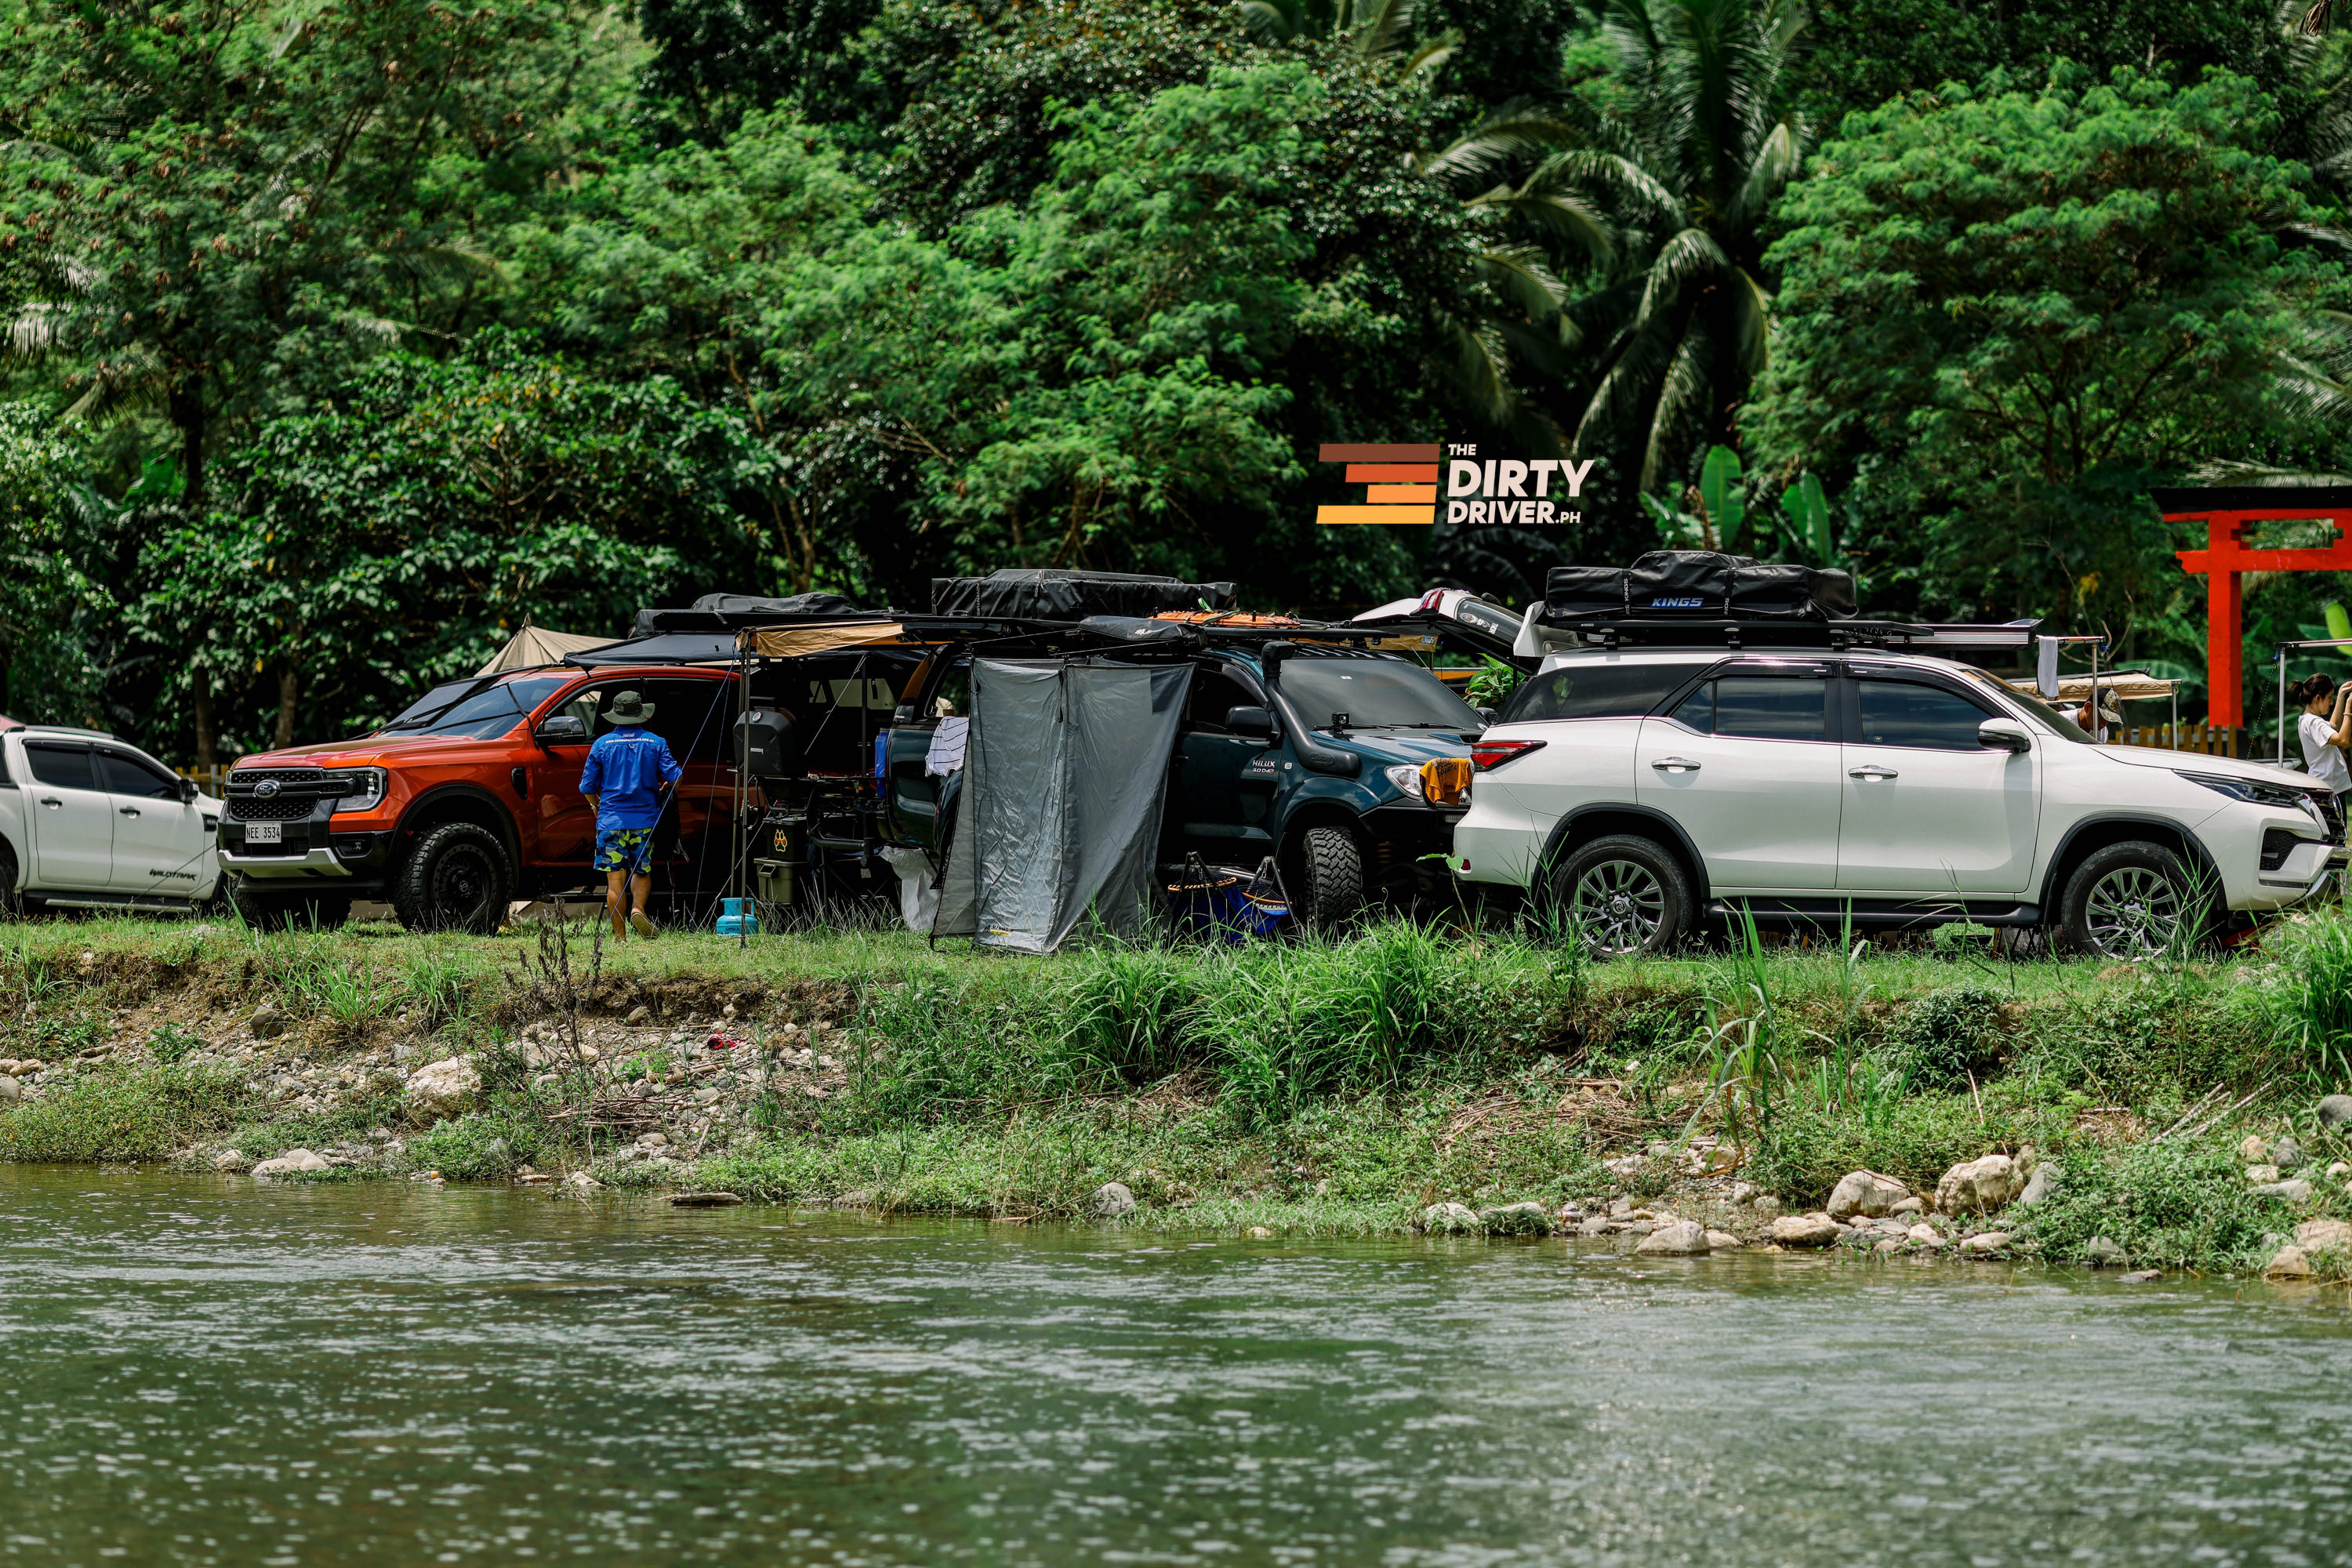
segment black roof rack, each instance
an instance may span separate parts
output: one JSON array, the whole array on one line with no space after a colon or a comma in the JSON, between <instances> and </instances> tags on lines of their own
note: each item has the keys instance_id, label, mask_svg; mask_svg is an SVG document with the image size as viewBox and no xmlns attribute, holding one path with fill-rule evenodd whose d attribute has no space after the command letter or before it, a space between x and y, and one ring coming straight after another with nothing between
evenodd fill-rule
<instances>
[{"instance_id":1,"label":"black roof rack","mask_svg":"<svg viewBox=\"0 0 2352 1568\"><path fill-rule=\"evenodd\" d=\"M1840 651L1853 647L1905 648L2028 647L2039 620L1996 624L1935 624L1852 619L1841 621L1612 617L1582 621L1538 623L1548 643L1572 637L1578 646L1610 648L1624 647L1713 648L1790 647Z\"/></svg>"}]
</instances>

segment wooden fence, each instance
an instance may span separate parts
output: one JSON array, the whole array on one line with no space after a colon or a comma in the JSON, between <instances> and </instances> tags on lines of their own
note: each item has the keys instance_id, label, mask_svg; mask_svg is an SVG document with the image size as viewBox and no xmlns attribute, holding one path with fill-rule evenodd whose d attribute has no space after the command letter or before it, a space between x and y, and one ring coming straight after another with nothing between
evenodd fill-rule
<instances>
[{"instance_id":1,"label":"wooden fence","mask_svg":"<svg viewBox=\"0 0 2352 1568\"><path fill-rule=\"evenodd\" d=\"M217 798L223 795L228 773L233 764L224 763L209 766L196 765L181 766L176 770L180 775L195 781L200 790L206 795Z\"/></svg>"},{"instance_id":2,"label":"wooden fence","mask_svg":"<svg viewBox=\"0 0 2352 1568\"><path fill-rule=\"evenodd\" d=\"M2184 752L2238 758L2246 756L2245 748L2251 737L2243 727L2219 728L2209 725L2184 723L2177 727L2169 724L2151 726L2110 726L2110 743L2177 750Z\"/></svg>"}]
</instances>

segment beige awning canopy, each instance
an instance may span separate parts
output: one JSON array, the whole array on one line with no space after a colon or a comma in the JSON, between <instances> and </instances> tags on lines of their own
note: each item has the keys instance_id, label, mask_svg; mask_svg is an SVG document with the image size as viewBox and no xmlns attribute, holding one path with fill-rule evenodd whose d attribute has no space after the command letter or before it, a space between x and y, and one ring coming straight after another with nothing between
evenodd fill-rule
<instances>
[{"instance_id":1,"label":"beige awning canopy","mask_svg":"<svg viewBox=\"0 0 2352 1568\"><path fill-rule=\"evenodd\" d=\"M2101 671L2095 680L2103 700L2163 700L2177 696L2178 682L2134 670ZM2065 676L2059 682L2058 704L2078 706L2089 699L2094 679L2086 673ZM2009 680L2009 684L2022 693L2039 697L2040 691L2033 679Z\"/></svg>"},{"instance_id":2,"label":"beige awning canopy","mask_svg":"<svg viewBox=\"0 0 2352 1568\"><path fill-rule=\"evenodd\" d=\"M903 624L893 621L868 621L751 628L740 634L740 645L765 658L792 658L817 654L844 647L895 641L904 635Z\"/></svg>"},{"instance_id":3,"label":"beige awning canopy","mask_svg":"<svg viewBox=\"0 0 2352 1568\"><path fill-rule=\"evenodd\" d=\"M569 655L605 647L619 639L604 637L559 633L526 623L488 663L477 671L479 677L560 664Z\"/></svg>"}]
</instances>

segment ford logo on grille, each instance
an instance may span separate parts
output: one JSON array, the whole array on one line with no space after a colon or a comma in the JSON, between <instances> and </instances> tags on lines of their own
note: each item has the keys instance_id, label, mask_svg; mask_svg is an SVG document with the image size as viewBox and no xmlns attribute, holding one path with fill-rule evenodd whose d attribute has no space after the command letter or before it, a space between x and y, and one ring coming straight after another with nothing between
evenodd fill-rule
<instances>
[{"instance_id":1,"label":"ford logo on grille","mask_svg":"<svg viewBox=\"0 0 2352 1568\"><path fill-rule=\"evenodd\" d=\"M273 797L278 794L281 786L277 780L265 780L255 785L255 794L261 797Z\"/></svg>"}]
</instances>

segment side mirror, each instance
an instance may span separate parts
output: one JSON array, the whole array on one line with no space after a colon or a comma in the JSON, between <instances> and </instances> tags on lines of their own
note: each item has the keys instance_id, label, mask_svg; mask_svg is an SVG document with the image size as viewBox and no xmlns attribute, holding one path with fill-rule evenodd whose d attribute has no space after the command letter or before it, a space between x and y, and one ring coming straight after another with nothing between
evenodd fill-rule
<instances>
[{"instance_id":1,"label":"side mirror","mask_svg":"<svg viewBox=\"0 0 2352 1568\"><path fill-rule=\"evenodd\" d=\"M1481 706L1475 709L1483 722L1490 725L1496 721L1497 711L1494 707Z\"/></svg>"},{"instance_id":2,"label":"side mirror","mask_svg":"<svg viewBox=\"0 0 2352 1568\"><path fill-rule=\"evenodd\" d=\"M1979 723L1978 734L1980 744L1987 748L2020 754L2032 749L2031 734L2021 721L2006 718L1990 718Z\"/></svg>"},{"instance_id":3,"label":"side mirror","mask_svg":"<svg viewBox=\"0 0 2352 1568\"><path fill-rule=\"evenodd\" d=\"M178 799L184 804L193 804L197 801L200 795L199 786L194 779L183 776L178 781Z\"/></svg>"},{"instance_id":4,"label":"side mirror","mask_svg":"<svg viewBox=\"0 0 2352 1568\"><path fill-rule=\"evenodd\" d=\"M584 722L577 714L559 713L546 718L536 727L534 733L537 740L543 744L582 743L587 739Z\"/></svg>"},{"instance_id":5,"label":"side mirror","mask_svg":"<svg viewBox=\"0 0 2352 1568\"><path fill-rule=\"evenodd\" d=\"M1229 707L1224 717L1224 727L1234 735L1260 739L1271 739L1274 733L1273 717L1267 709L1254 704Z\"/></svg>"}]
</instances>

